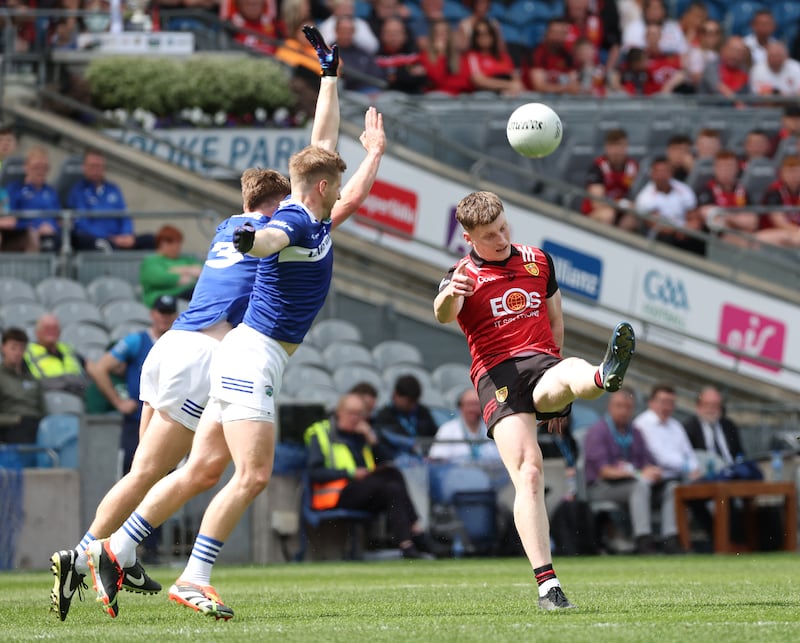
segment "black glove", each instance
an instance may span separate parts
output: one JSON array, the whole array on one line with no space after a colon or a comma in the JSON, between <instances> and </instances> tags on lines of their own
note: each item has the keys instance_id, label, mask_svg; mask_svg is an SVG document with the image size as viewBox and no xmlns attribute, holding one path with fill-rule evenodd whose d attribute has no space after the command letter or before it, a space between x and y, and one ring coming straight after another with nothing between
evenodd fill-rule
<instances>
[{"instance_id":1,"label":"black glove","mask_svg":"<svg viewBox=\"0 0 800 643\"><path fill-rule=\"evenodd\" d=\"M253 248L255 237L255 229L252 223L247 222L240 226L236 227L233 233L232 241L236 250L241 253L246 253Z\"/></svg>"},{"instance_id":2,"label":"black glove","mask_svg":"<svg viewBox=\"0 0 800 643\"><path fill-rule=\"evenodd\" d=\"M338 46L329 47L316 27L307 25L304 25L302 29L309 43L315 48L321 67L321 76L337 76L338 72L339 59Z\"/></svg>"}]
</instances>

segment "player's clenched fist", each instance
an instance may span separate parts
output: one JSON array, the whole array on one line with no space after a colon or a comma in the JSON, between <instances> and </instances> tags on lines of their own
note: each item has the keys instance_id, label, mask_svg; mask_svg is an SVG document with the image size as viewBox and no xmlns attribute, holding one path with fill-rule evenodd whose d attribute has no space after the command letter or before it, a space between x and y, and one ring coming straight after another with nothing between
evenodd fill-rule
<instances>
[{"instance_id":1,"label":"player's clenched fist","mask_svg":"<svg viewBox=\"0 0 800 643\"><path fill-rule=\"evenodd\" d=\"M246 253L253 248L255 237L255 229L252 223L247 222L240 226L236 227L232 236L232 241L236 250L241 253Z\"/></svg>"},{"instance_id":2,"label":"player's clenched fist","mask_svg":"<svg viewBox=\"0 0 800 643\"><path fill-rule=\"evenodd\" d=\"M469 273L467 269L467 262L465 261L456 266L450 281L450 286L452 295L470 297L474 292L475 280Z\"/></svg>"}]
</instances>

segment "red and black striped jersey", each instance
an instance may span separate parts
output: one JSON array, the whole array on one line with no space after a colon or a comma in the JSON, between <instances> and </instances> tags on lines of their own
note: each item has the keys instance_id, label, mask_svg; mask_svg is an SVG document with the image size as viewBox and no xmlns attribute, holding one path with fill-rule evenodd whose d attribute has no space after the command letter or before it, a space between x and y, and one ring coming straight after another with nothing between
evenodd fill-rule
<instances>
[{"instance_id":1,"label":"red and black striped jersey","mask_svg":"<svg viewBox=\"0 0 800 643\"><path fill-rule=\"evenodd\" d=\"M474 295L465 298L457 320L466 337L472 358L471 377L475 384L486 371L511 358L539 353L560 356L560 347L555 344L545 301L556 293L558 289L552 258L543 249L513 243L510 257L502 262L484 261L474 251L466 257L468 271L475 281ZM440 291L448 284L457 266L453 266L440 284Z\"/></svg>"}]
</instances>

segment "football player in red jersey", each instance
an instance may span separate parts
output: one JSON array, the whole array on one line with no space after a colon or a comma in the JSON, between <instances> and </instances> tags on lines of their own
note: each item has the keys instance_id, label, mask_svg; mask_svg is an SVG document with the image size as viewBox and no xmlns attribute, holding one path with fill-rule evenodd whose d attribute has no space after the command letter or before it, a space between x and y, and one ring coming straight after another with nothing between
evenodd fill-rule
<instances>
[{"instance_id":1,"label":"football player in red jersey","mask_svg":"<svg viewBox=\"0 0 800 643\"><path fill-rule=\"evenodd\" d=\"M548 421L548 428L559 432L575 398L595 399L605 391L618 391L636 346L632 326L624 321L615 328L602 364L598 368L579 358L560 358L564 335L560 294L551 257L540 248L512 243L501 199L491 192L475 192L460 200L455 215L463 229L464 239L473 250L449 271L441 283L434 305L434 314L441 324L457 320L467 339L472 358L471 378L478 392L489 435L495 441L516 490L514 506L515 524L538 583L540 608L551 610L574 607L564 595L552 566L548 519L545 506L541 451L537 442L537 421Z\"/></svg>"}]
</instances>

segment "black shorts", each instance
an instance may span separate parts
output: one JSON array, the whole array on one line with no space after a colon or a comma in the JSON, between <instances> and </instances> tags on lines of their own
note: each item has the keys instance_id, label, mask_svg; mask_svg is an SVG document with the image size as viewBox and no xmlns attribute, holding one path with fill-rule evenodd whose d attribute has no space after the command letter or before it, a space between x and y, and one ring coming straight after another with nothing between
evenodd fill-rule
<instances>
[{"instance_id":1,"label":"black shorts","mask_svg":"<svg viewBox=\"0 0 800 643\"><path fill-rule=\"evenodd\" d=\"M521 413L535 414L539 421L570 415L571 404L560 412L542 413L536 410L533 401L533 390L546 371L563 360L562 359L545 353L508 360L491 369L479 379L477 388L485 422L488 428L488 437L493 438L493 425L502 418Z\"/></svg>"}]
</instances>

